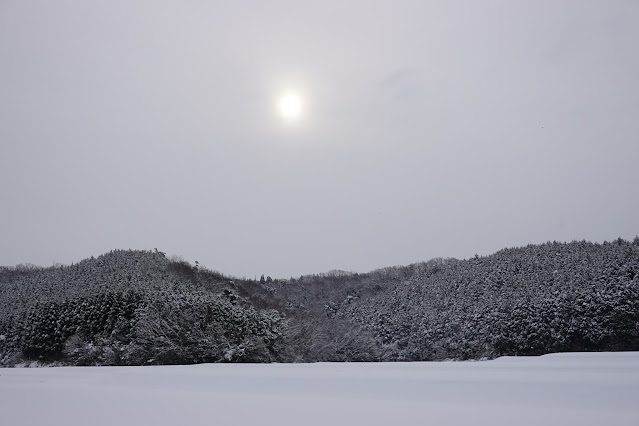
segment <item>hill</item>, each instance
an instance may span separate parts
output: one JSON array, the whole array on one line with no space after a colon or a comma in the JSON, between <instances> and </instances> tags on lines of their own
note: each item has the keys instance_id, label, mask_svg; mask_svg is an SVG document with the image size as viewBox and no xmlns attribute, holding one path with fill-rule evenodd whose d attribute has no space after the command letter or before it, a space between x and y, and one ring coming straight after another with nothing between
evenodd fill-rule
<instances>
[{"instance_id":1,"label":"hill","mask_svg":"<svg viewBox=\"0 0 639 426\"><path fill-rule=\"evenodd\" d=\"M255 281L234 278L176 259L167 259L162 252L118 250L68 266L41 268L20 266L0 268L0 359L7 366L30 359L84 365L129 365L210 362L335 361L383 361L493 358L502 355L531 355L567 351L639 350L639 237L632 242L620 239L600 244L585 242L553 243L501 250L493 255L465 260L437 259L407 266L390 267L362 274L339 271L282 280Z\"/></svg>"}]
</instances>

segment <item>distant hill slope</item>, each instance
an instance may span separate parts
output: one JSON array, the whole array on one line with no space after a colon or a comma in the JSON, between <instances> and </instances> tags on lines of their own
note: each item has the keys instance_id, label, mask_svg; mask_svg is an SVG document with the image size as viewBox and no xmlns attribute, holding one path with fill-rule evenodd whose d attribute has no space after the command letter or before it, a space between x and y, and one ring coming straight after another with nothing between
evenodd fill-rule
<instances>
[{"instance_id":1,"label":"distant hill slope","mask_svg":"<svg viewBox=\"0 0 639 426\"><path fill-rule=\"evenodd\" d=\"M25 360L60 361L73 364L162 364L229 361L278 361L282 359L280 347L283 339L283 319L276 310L259 310L232 291L232 280L214 272L200 271L183 261L167 259L162 252L116 250L98 257L84 260L74 265L45 268L0 268L0 362L8 365Z\"/></svg>"},{"instance_id":2,"label":"distant hill slope","mask_svg":"<svg viewBox=\"0 0 639 426\"><path fill-rule=\"evenodd\" d=\"M408 266L387 268L365 274L304 277L293 284L283 283L273 290L275 297L291 306L292 311L308 312L308 318L330 317L360 326L373 343L379 357L390 360L410 360L493 357L499 355L530 355L561 351L598 350L639 350L639 238L632 243L620 240L611 243L595 244L586 242L552 243L503 250L489 256L466 260L440 259ZM358 333L358 339L363 339L364 334Z\"/></svg>"},{"instance_id":3,"label":"distant hill slope","mask_svg":"<svg viewBox=\"0 0 639 426\"><path fill-rule=\"evenodd\" d=\"M293 279L262 282L232 278L176 260L169 260L160 252L118 250L68 266L45 268L0 268L0 358L5 365L33 359L78 364L130 364L238 361L349 361L471 359L509 355L529 355L563 351L604 350L639 350L639 237L632 242L621 240L600 244L584 242L552 243L502 250L490 256L466 260L438 259L413 265L387 268L363 274L338 271Z\"/></svg>"}]
</instances>

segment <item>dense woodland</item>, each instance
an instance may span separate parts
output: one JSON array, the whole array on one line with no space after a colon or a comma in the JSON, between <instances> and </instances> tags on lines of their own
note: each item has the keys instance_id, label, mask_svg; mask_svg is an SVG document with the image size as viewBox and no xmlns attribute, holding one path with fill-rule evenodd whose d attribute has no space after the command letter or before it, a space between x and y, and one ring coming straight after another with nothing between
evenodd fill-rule
<instances>
[{"instance_id":1,"label":"dense woodland","mask_svg":"<svg viewBox=\"0 0 639 426\"><path fill-rule=\"evenodd\" d=\"M118 250L74 264L43 268L31 266L0 267L0 365L11 366L37 362L78 365L140 365L220 362L401 361L490 358L502 355L533 355L563 351L639 350L639 237L630 242L621 239L601 244L585 242L553 243L501 250L493 255L465 260L437 259L407 266L390 267L363 274L338 271L296 278L248 280L229 277L179 259L169 259L160 251Z\"/></svg>"}]
</instances>

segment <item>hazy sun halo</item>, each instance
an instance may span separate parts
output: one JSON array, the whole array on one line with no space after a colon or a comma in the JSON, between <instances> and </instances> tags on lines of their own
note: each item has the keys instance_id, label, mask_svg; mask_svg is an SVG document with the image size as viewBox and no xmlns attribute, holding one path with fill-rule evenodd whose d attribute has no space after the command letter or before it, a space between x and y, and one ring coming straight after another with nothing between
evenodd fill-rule
<instances>
[{"instance_id":1,"label":"hazy sun halo","mask_svg":"<svg viewBox=\"0 0 639 426\"><path fill-rule=\"evenodd\" d=\"M294 121L301 117L302 109L302 99L297 93L293 92L289 92L282 95L279 100L278 106L280 115L287 121Z\"/></svg>"}]
</instances>

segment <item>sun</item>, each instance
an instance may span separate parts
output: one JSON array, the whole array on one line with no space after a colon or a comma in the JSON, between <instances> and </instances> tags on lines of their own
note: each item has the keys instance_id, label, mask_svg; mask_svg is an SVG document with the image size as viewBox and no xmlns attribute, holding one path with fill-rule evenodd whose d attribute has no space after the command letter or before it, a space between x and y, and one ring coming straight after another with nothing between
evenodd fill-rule
<instances>
[{"instance_id":1,"label":"sun","mask_svg":"<svg viewBox=\"0 0 639 426\"><path fill-rule=\"evenodd\" d=\"M295 92L288 92L279 97L278 108L280 115L284 120L289 122L296 121L301 117L303 108L303 104L301 96Z\"/></svg>"}]
</instances>

